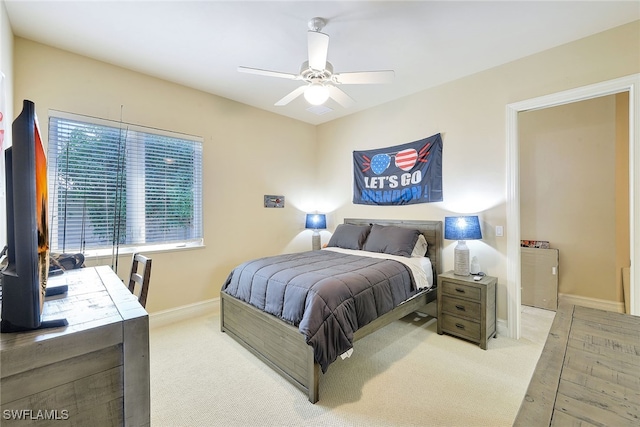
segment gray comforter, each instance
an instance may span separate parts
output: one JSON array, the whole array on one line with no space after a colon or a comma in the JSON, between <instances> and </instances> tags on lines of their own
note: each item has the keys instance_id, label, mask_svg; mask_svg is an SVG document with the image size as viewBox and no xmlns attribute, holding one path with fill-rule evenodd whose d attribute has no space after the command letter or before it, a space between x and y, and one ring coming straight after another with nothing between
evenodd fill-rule
<instances>
[{"instance_id":1,"label":"gray comforter","mask_svg":"<svg viewBox=\"0 0 640 427\"><path fill-rule=\"evenodd\" d=\"M235 297L298 327L301 333L305 335L307 343L313 347L315 358L324 372L339 355L352 348L354 332L415 294L413 278L409 268L397 261L345 254L329 251L311 251L263 258L245 262L234 269L223 286L223 291Z\"/></svg>"}]
</instances>

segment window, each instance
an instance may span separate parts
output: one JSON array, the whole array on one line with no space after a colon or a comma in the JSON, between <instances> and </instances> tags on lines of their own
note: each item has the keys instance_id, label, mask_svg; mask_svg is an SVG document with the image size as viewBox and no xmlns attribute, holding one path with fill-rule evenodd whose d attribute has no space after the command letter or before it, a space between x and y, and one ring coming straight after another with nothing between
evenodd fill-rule
<instances>
[{"instance_id":1,"label":"window","mask_svg":"<svg viewBox=\"0 0 640 427\"><path fill-rule=\"evenodd\" d=\"M202 142L200 138L127 124L65 113L51 112L49 122L48 165L50 246L52 252L80 252L98 255L110 253L116 245L120 249L154 246L173 247L202 243Z\"/></svg>"}]
</instances>

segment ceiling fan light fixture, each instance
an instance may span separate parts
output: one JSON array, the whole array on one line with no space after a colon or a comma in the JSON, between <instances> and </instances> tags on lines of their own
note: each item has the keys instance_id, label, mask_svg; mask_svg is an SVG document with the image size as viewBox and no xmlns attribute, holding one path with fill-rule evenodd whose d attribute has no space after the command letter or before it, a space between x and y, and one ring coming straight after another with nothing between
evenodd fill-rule
<instances>
[{"instance_id":1,"label":"ceiling fan light fixture","mask_svg":"<svg viewBox=\"0 0 640 427\"><path fill-rule=\"evenodd\" d=\"M321 83L310 83L306 88L304 92L304 97L309 104L314 105L321 105L326 102L329 96L329 91L327 87Z\"/></svg>"}]
</instances>

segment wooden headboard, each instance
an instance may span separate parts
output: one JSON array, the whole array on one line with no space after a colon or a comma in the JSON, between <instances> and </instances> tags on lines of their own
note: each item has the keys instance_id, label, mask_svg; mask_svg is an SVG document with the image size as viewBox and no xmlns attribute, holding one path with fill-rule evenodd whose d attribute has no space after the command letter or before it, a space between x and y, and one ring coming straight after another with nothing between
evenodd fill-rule
<instances>
[{"instance_id":1,"label":"wooden headboard","mask_svg":"<svg viewBox=\"0 0 640 427\"><path fill-rule=\"evenodd\" d=\"M377 219L344 218L344 224L363 225L373 224L386 225L390 225L416 229L420 231L424 236L428 244L428 250L427 255L431 260L433 271L434 284L437 284L437 275L443 272L442 261L443 233L443 225L442 221L402 220Z\"/></svg>"}]
</instances>

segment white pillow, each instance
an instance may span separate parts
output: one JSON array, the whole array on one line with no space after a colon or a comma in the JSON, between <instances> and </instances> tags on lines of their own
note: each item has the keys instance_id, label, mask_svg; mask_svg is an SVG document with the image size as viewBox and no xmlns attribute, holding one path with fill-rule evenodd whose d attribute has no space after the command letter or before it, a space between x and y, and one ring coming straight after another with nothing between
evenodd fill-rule
<instances>
[{"instance_id":1,"label":"white pillow","mask_svg":"<svg viewBox=\"0 0 640 427\"><path fill-rule=\"evenodd\" d=\"M411 257L423 257L427 254L428 244L424 236L425 235L420 234L417 240L412 252Z\"/></svg>"}]
</instances>

